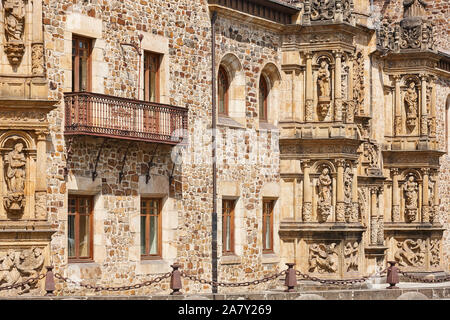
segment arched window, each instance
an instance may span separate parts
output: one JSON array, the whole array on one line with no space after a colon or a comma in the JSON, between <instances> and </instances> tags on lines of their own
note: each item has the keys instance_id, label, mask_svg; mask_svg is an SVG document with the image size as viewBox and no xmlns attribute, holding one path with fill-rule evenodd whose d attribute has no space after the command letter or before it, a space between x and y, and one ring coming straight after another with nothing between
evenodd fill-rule
<instances>
[{"instance_id":1,"label":"arched window","mask_svg":"<svg viewBox=\"0 0 450 320\"><path fill-rule=\"evenodd\" d=\"M267 121L268 100L268 88L267 81L263 75L262 74L260 78L259 89L259 119L263 121Z\"/></svg>"},{"instance_id":2,"label":"arched window","mask_svg":"<svg viewBox=\"0 0 450 320\"><path fill-rule=\"evenodd\" d=\"M228 98L228 94L229 82L227 74L224 68L220 66L218 76L218 111L219 115L227 115L228 113L228 105L229 103Z\"/></svg>"}]
</instances>

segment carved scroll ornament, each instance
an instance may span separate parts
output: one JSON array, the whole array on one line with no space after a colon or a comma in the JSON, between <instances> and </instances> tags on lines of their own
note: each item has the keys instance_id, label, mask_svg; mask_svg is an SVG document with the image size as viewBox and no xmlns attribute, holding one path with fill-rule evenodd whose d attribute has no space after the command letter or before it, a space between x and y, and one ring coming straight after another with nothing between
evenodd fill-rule
<instances>
[{"instance_id":1,"label":"carved scroll ornament","mask_svg":"<svg viewBox=\"0 0 450 320\"><path fill-rule=\"evenodd\" d=\"M337 243L332 243L330 244L312 244L309 249L309 272L328 273L333 273L337 272L338 268L338 262Z\"/></svg>"},{"instance_id":2,"label":"carved scroll ornament","mask_svg":"<svg viewBox=\"0 0 450 320\"><path fill-rule=\"evenodd\" d=\"M400 266L409 267L420 267L424 265L425 261L426 245L426 240L418 239L415 241L411 239L407 239L402 242L398 242L397 245L398 248L394 255L395 261L397 261Z\"/></svg>"}]
</instances>

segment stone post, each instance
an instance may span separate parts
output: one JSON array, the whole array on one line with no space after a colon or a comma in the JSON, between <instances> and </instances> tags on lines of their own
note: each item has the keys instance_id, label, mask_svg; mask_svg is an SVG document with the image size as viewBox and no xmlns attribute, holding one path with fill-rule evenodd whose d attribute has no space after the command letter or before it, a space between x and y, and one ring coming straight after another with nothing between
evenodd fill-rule
<instances>
[{"instance_id":1,"label":"stone post","mask_svg":"<svg viewBox=\"0 0 450 320\"><path fill-rule=\"evenodd\" d=\"M358 221L358 213L359 209L358 198L358 170L357 172L358 166L358 161L354 161L353 164L353 171L352 192L352 207L351 222L357 223Z\"/></svg>"},{"instance_id":2,"label":"stone post","mask_svg":"<svg viewBox=\"0 0 450 320\"><path fill-rule=\"evenodd\" d=\"M395 89L395 135L398 136L402 134L402 118L401 113L402 115L401 95L401 91L400 84L401 76L399 75L395 75L394 77Z\"/></svg>"},{"instance_id":3,"label":"stone post","mask_svg":"<svg viewBox=\"0 0 450 320\"><path fill-rule=\"evenodd\" d=\"M303 206L302 211L303 221L306 222L311 222L312 220L312 191L310 177L310 161L308 160L304 160L303 162L302 160L303 170L303 175L304 173L303 182L304 182L303 187Z\"/></svg>"},{"instance_id":4,"label":"stone post","mask_svg":"<svg viewBox=\"0 0 450 320\"><path fill-rule=\"evenodd\" d=\"M427 87L427 79L426 75L422 74L420 75L421 83L421 124L420 128L421 136L425 136L428 135L428 120L427 101L426 97Z\"/></svg>"},{"instance_id":5,"label":"stone post","mask_svg":"<svg viewBox=\"0 0 450 320\"><path fill-rule=\"evenodd\" d=\"M430 80L430 84L432 89L431 93L430 102L430 114L431 118L430 129L429 135L435 137L436 135L436 85L435 80L436 82L436 76L432 76Z\"/></svg>"},{"instance_id":6,"label":"stone post","mask_svg":"<svg viewBox=\"0 0 450 320\"><path fill-rule=\"evenodd\" d=\"M427 223L431 222L430 221L430 214L429 193L429 179L430 169L428 168L423 168L422 171L423 176L422 182L423 180L422 187L422 222Z\"/></svg>"},{"instance_id":7,"label":"stone post","mask_svg":"<svg viewBox=\"0 0 450 320\"><path fill-rule=\"evenodd\" d=\"M439 175L438 171L436 171L435 176L434 196L434 202L433 215L431 221L433 223L438 223L438 215L440 202L439 195L439 187L438 189L439 183Z\"/></svg>"},{"instance_id":8,"label":"stone post","mask_svg":"<svg viewBox=\"0 0 450 320\"><path fill-rule=\"evenodd\" d=\"M309 50L305 53L306 59L306 95L305 116L305 122L309 122L313 121L313 85L314 87L313 80L312 59L312 54Z\"/></svg>"},{"instance_id":9,"label":"stone post","mask_svg":"<svg viewBox=\"0 0 450 320\"><path fill-rule=\"evenodd\" d=\"M343 159L338 159L336 160L337 170L337 185L336 190L337 194L336 200L337 204L336 205L336 221L339 222L345 222L345 210L344 187L344 172L345 160Z\"/></svg>"},{"instance_id":10,"label":"stone post","mask_svg":"<svg viewBox=\"0 0 450 320\"><path fill-rule=\"evenodd\" d=\"M335 110L335 121L342 121L342 86L341 82L342 82L341 76L342 68L342 51L335 51L335 84L334 88Z\"/></svg>"},{"instance_id":11,"label":"stone post","mask_svg":"<svg viewBox=\"0 0 450 320\"><path fill-rule=\"evenodd\" d=\"M392 168L391 171L393 183L392 190L392 221L395 222L400 222L400 199L399 182L398 184L399 178L399 172L398 168Z\"/></svg>"},{"instance_id":12,"label":"stone post","mask_svg":"<svg viewBox=\"0 0 450 320\"><path fill-rule=\"evenodd\" d=\"M372 245L376 245L378 241L378 214L377 203L378 187L370 187L371 199L371 225L370 242Z\"/></svg>"},{"instance_id":13,"label":"stone post","mask_svg":"<svg viewBox=\"0 0 450 320\"><path fill-rule=\"evenodd\" d=\"M36 167L36 174L35 197L35 208L34 217L37 219L46 219L47 215L46 197L47 187L47 177L46 173L47 167L46 142L46 137L49 131L43 130L36 130L37 139L36 148L37 146Z\"/></svg>"}]
</instances>

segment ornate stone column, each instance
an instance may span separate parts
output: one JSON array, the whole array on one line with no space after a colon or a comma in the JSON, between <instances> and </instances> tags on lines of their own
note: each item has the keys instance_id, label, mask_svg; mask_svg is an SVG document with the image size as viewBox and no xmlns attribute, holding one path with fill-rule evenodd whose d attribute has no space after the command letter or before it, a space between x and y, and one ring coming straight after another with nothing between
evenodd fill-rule
<instances>
[{"instance_id":1,"label":"ornate stone column","mask_svg":"<svg viewBox=\"0 0 450 320\"><path fill-rule=\"evenodd\" d=\"M358 213L359 209L358 198L358 173L357 168L358 170L358 161L354 161L352 165L353 165L352 171L353 171L352 192L352 206L351 221L349 222L357 223L358 221Z\"/></svg>"},{"instance_id":2,"label":"ornate stone column","mask_svg":"<svg viewBox=\"0 0 450 320\"><path fill-rule=\"evenodd\" d=\"M46 219L47 215L46 208L47 177L46 172L47 167L46 162L47 162L46 147L46 137L48 134L48 130L36 130L37 139L36 148L37 153L36 160L36 177L35 200L35 217L38 219Z\"/></svg>"},{"instance_id":3,"label":"ornate stone column","mask_svg":"<svg viewBox=\"0 0 450 320\"><path fill-rule=\"evenodd\" d=\"M371 201L370 214L371 218L370 223L371 230L370 237L370 242L372 245L376 245L378 241L378 212L377 203L378 187L370 187Z\"/></svg>"},{"instance_id":4,"label":"ornate stone column","mask_svg":"<svg viewBox=\"0 0 450 320\"><path fill-rule=\"evenodd\" d=\"M400 214L400 197L399 182L398 184L399 178L399 169L397 168L392 168L391 171L393 184L392 189L392 221L395 222L400 222L401 219Z\"/></svg>"},{"instance_id":5,"label":"ornate stone column","mask_svg":"<svg viewBox=\"0 0 450 320\"><path fill-rule=\"evenodd\" d=\"M430 169L428 168L423 168L422 171L423 176L422 179L423 183L422 184L422 222L427 223L431 222L430 221L430 214L429 193L429 179Z\"/></svg>"},{"instance_id":6,"label":"ornate stone column","mask_svg":"<svg viewBox=\"0 0 450 320\"><path fill-rule=\"evenodd\" d=\"M430 79L430 83L432 90L431 89L430 106L430 116L431 116L429 128L429 135L435 137L436 135L436 77L431 75Z\"/></svg>"},{"instance_id":7,"label":"ornate stone column","mask_svg":"<svg viewBox=\"0 0 450 320\"><path fill-rule=\"evenodd\" d=\"M427 101L426 97L427 87L427 77L424 73L420 75L421 83L421 124L420 128L421 136L425 136L428 135L428 118Z\"/></svg>"},{"instance_id":8,"label":"ornate stone column","mask_svg":"<svg viewBox=\"0 0 450 320\"><path fill-rule=\"evenodd\" d=\"M338 159L336 160L337 170L337 182L336 191L337 189L336 200L337 204L336 205L336 221L339 222L345 222L345 208L344 185L344 172L345 160L343 159Z\"/></svg>"},{"instance_id":9,"label":"ornate stone column","mask_svg":"<svg viewBox=\"0 0 450 320\"><path fill-rule=\"evenodd\" d=\"M306 62L306 94L305 115L305 122L309 122L313 121L313 80L312 59L312 54L310 51L306 51L308 52L305 52Z\"/></svg>"},{"instance_id":10,"label":"ornate stone column","mask_svg":"<svg viewBox=\"0 0 450 320\"><path fill-rule=\"evenodd\" d=\"M435 176L434 196L434 204L433 211L433 215L431 218L431 222L434 223L438 223L438 215L440 203L439 194L439 173L436 169Z\"/></svg>"},{"instance_id":11,"label":"ornate stone column","mask_svg":"<svg viewBox=\"0 0 450 320\"><path fill-rule=\"evenodd\" d=\"M309 160L305 160L301 163L303 167L303 207L302 212L303 222L311 222L312 220L312 191L310 177L310 162Z\"/></svg>"},{"instance_id":12,"label":"ornate stone column","mask_svg":"<svg viewBox=\"0 0 450 320\"><path fill-rule=\"evenodd\" d=\"M341 76L342 70L342 56L343 52L341 51L336 51L334 52L335 56L335 83L334 87L335 111L335 121L342 121L342 82Z\"/></svg>"},{"instance_id":13,"label":"ornate stone column","mask_svg":"<svg viewBox=\"0 0 450 320\"><path fill-rule=\"evenodd\" d=\"M401 93L400 83L401 77L400 75L395 75L394 77L395 89L395 135L398 136L402 134L402 129L403 131L402 124L402 118L401 114L402 114Z\"/></svg>"}]
</instances>

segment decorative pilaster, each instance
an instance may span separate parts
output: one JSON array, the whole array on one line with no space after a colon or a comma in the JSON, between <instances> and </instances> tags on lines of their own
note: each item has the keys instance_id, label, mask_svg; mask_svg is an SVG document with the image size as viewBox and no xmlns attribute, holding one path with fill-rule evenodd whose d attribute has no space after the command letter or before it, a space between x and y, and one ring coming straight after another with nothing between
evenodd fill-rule
<instances>
[{"instance_id":1,"label":"decorative pilaster","mask_svg":"<svg viewBox=\"0 0 450 320\"><path fill-rule=\"evenodd\" d=\"M375 246L378 242L378 216L377 199L379 188L377 187L370 187L371 201L371 206L370 211L371 217L370 221L371 221L370 225L371 229L370 236L370 243Z\"/></svg>"},{"instance_id":2,"label":"decorative pilaster","mask_svg":"<svg viewBox=\"0 0 450 320\"><path fill-rule=\"evenodd\" d=\"M334 88L335 110L335 121L342 121L342 87L341 89L342 84L342 80L341 76L342 72L342 56L343 52L341 51L336 51L334 52L335 56L335 84Z\"/></svg>"},{"instance_id":3,"label":"decorative pilaster","mask_svg":"<svg viewBox=\"0 0 450 320\"><path fill-rule=\"evenodd\" d=\"M392 168L391 171L393 184L392 191L392 221L395 222L400 222L401 219L400 214L400 197L399 182L398 184L399 178L399 172L398 168Z\"/></svg>"},{"instance_id":4,"label":"decorative pilaster","mask_svg":"<svg viewBox=\"0 0 450 320\"><path fill-rule=\"evenodd\" d=\"M434 223L438 223L438 215L440 202L439 195L439 174L437 170L436 169L435 176L434 196L433 214L430 218L430 222Z\"/></svg>"},{"instance_id":5,"label":"decorative pilaster","mask_svg":"<svg viewBox=\"0 0 450 320\"><path fill-rule=\"evenodd\" d=\"M423 179L422 188L422 222L427 223L431 222L430 221L430 214L429 193L429 179L430 169L428 168L423 168L422 171L422 176L423 174L422 181Z\"/></svg>"},{"instance_id":6,"label":"decorative pilaster","mask_svg":"<svg viewBox=\"0 0 450 320\"><path fill-rule=\"evenodd\" d=\"M359 209L358 198L358 170L357 172L358 165L358 161L354 161L352 170L353 172L352 194L352 209L350 222L355 223L359 222L358 221L358 213Z\"/></svg>"},{"instance_id":7,"label":"decorative pilaster","mask_svg":"<svg viewBox=\"0 0 450 320\"><path fill-rule=\"evenodd\" d=\"M337 170L337 185L336 189L337 194L336 201L337 202L336 207L336 221L339 222L345 222L345 209L344 186L344 168L346 161L343 159L338 159L336 160Z\"/></svg>"},{"instance_id":8,"label":"decorative pilaster","mask_svg":"<svg viewBox=\"0 0 450 320\"><path fill-rule=\"evenodd\" d=\"M402 134L402 129L403 131L402 124L402 115L401 117L402 112L401 107L402 109L401 102L401 91L400 84L401 76L399 75L395 75L394 77L395 89L395 135L399 136L400 135Z\"/></svg>"},{"instance_id":9,"label":"decorative pilaster","mask_svg":"<svg viewBox=\"0 0 450 320\"><path fill-rule=\"evenodd\" d=\"M433 137L437 136L436 135L436 77L431 75L430 80L431 91L430 104L430 115L431 119L429 119L429 135Z\"/></svg>"},{"instance_id":10,"label":"decorative pilaster","mask_svg":"<svg viewBox=\"0 0 450 320\"><path fill-rule=\"evenodd\" d=\"M305 122L309 122L313 121L313 79L312 58L312 54L309 50L305 53L306 61L306 94L305 115Z\"/></svg>"},{"instance_id":11,"label":"decorative pilaster","mask_svg":"<svg viewBox=\"0 0 450 320\"><path fill-rule=\"evenodd\" d=\"M309 160L305 160L301 162L301 163L303 167L303 203L302 214L303 222L311 222L312 220L312 193L310 177L310 162Z\"/></svg>"},{"instance_id":12,"label":"decorative pilaster","mask_svg":"<svg viewBox=\"0 0 450 320\"><path fill-rule=\"evenodd\" d=\"M427 136L428 134L428 118L427 101L426 97L427 93L427 77L424 73L420 75L421 83L421 129L420 127L421 136Z\"/></svg>"},{"instance_id":13,"label":"decorative pilaster","mask_svg":"<svg viewBox=\"0 0 450 320\"><path fill-rule=\"evenodd\" d=\"M35 215L36 219L46 219L47 215L47 207L46 203L47 193L47 178L46 171L47 167L46 142L46 138L49 133L47 130L36 130L37 141L36 146L36 151L37 155L36 162L36 178L35 201Z\"/></svg>"}]
</instances>

